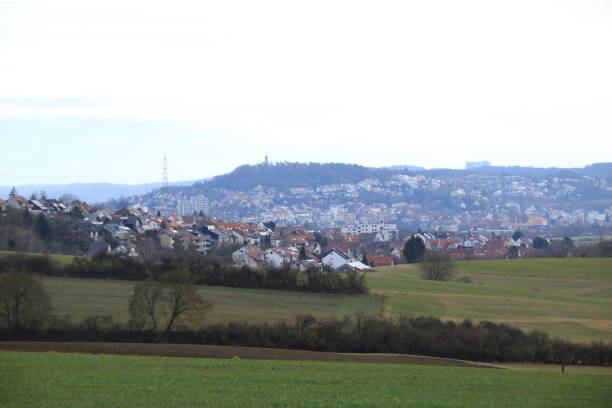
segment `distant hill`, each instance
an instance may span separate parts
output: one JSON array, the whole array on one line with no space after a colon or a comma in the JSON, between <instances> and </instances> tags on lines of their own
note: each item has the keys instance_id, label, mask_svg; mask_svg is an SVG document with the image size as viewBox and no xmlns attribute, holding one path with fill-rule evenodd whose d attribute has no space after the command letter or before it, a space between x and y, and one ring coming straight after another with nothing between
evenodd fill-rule
<instances>
[{"instance_id":1,"label":"distant hill","mask_svg":"<svg viewBox=\"0 0 612 408\"><path fill-rule=\"evenodd\" d=\"M425 171L426 169L425 167L409 165L395 165L391 166L385 166L381 168L384 168L394 170L418 171Z\"/></svg>"},{"instance_id":2,"label":"distant hill","mask_svg":"<svg viewBox=\"0 0 612 408\"><path fill-rule=\"evenodd\" d=\"M217 176L210 180L199 185L205 189L214 188L222 188L232 190L246 190L251 189L259 185L281 189L295 187L315 187L323 185L349 183L357 183L368 178L384 178L398 173L398 171L382 168L376 168L366 167L354 164L332 163L279 163L272 165L244 165L227 174Z\"/></svg>"},{"instance_id":3,"label":"distant hill","mask_svg":"<svg viewBox=\"0 0 612 408\"><path fill-rule=\"evenodd\" d=\"M513 166L509 167L493 166L466 170L450 169L425 169L421 167L406 165L399 165L377 168L345 163L291 163L286 162L274 164L243 165L228 173L210 179L174 182L169 190L173 193L198 193L218 189L241 191L249 190L259 185L276 188L280 190L295 187L308 187L312 188L323 185L357 183L368 178L383 180L397 174L406 174L410 175L421 174L431 177L459 177L471 174L548 177L576 177L590 176L612 180L612 163L595 163L582 168L541 168ZM57 198L66 193L74 194L82 200L92 203L103 202L118 198L142 195L162 187L162 183L150 183L133 185L105 183L75 183L71 184L33 184L16 186L19 194L28 197L33 193L39 194L43 189L48 196ZM0 198L6 198L12 186L0 186Z\"/></svg>"},{"instance_id":4,"label":"distant hill","mask_svg":"<svg viewBox=\"0 0 612 408\"><path fill-rule=\"evenodd\" d=\"M15 187L20 195L29 198L33 192L38 195L44 190L48 197L58 198L64 194L68 193L76 195L81 200L92 203L101 202L105 202L113 198L118 198L122 196L129 196L143 194L155 189L162 187L162 183L150 183L134 185L105 183L75 183L71 184L40 184L16 185ZM13 186L0 186L0 198L6 198ZM173 183L173 185L191 185L195 182L193 180Z\"/></svg>"},{"instance_id":5,"label":"distant hill","mask_svg":"<svg viewBox=\"0 0 612 408\"><path fill-rule=\"evenodd\" d=\"M612 163L596 163L580 168L567 168L549 167L545 168L514 166L498 166L482 167L462 170L450 169L432 169L421 172L428 175L438 175L442 176L451 175L483 174L504 176L549 177L578 177L588 176L612 180Z\"/></svg>"},{"instance_id":6,"label":"distant hill","mask_svg":"<svg viewBox=\"0 0 612 408\"><path fill-rule=\"evenodd\" d=\"M573 177L591 176L602 178L612 179L612 163L599 163L590 165L583 168L543 168L512 166L508 167L496 166L477 168L467 170L447 169L425 169L420 167L400 165L379 168L367 167L354 164L334 163L279 163L271 165L260 164L256 165L243 165L228 173L197 184L199 188L205 190L219 188L238 191L251 189L259 185L281 189L295 187L314 187L331 184L357 183L368 178L384 179L396 174L422 174L432 177L442 177L463 176L471 174L483 174L504 176Z\"/></svg>"}]
</instances>

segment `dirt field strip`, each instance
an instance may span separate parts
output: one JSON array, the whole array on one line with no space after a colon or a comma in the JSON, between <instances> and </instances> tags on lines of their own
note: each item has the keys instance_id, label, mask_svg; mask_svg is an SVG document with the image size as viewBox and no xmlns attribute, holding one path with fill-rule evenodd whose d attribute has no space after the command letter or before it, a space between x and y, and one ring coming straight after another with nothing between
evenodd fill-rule
<instances>
[{"instance_id":1,"label":"dirt field strip","mask_svg":"<svg viewBox=\"0 0 612 408\"><path fill-rule=\"evenodd\" d=\"M458 360L396 355L364 355L266 348L178 344L121 343L86 342L0 342L0 351L41 352L100 354L172 357L209 358L229 359L236 357L243 359L270 360L318 361L339 362L374 363L472 367L487 368L495 368L488 365L484 365Z\"/></svg>"}]
</instances>

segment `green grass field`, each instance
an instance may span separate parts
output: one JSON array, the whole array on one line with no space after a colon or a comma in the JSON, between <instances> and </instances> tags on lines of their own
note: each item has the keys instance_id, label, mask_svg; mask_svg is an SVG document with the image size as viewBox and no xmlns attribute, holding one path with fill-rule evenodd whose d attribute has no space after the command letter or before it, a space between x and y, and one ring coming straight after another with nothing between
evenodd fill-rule
<instances>
[{"instance_id":1,"label":"green grass field","mask_svg":"<svg viewBox=\"0 0 612 408\"><path fill-rule=\"evenodd\" d=\"M607 236L593 235L583 235L581 236L572 236L571 238L575 245L595 244L605 240L612 240L612 236L608 235ZM556 241L560 241L564 238L560 237L555 237L550 240Z\"/></svg>"},{"instance_id":2,"label":"green grass field","mask_svg":"<svg viewBox=\"0 0 612 408\"><path fill-rule=\"evenodd\" d=\"M453 407L608 407L612 396L612 379L609 375L558 373L533 371L408 365L275 361L174 358L37 353L0 352L0 384L0 406L9 408L82 407L213 407L217 408L230 407L250 408L259 407Z\"/></svg>"},{"instance_id":3,"label":"green grass field","mask_svg":"<svg viewBox=\"0 0 612 408\"><path fill-rule=\"evenodd\" d=\"M357 312L369 314L380 314L383 307L383 299L380 295L354 296L271 290L233 288L217 286L209 286L200 288L200 293L213 303L213 309L206 319L211 323L238 321L257 322L261 323L268 322L292 321L296 316L309 313L321 318L339 317ZM117 322L128 323L128 304L133 288L134 282L126 281L66 278L43 278L43 282L50 296L52 305L56 313L61 316L69 315L73 321L77 322L93 314L111 314Z\"/></svg>"},{"instance_id":4,"label":"green grass field","mask_svg":"<svg viewBox=\"0 0 612 408\"><path fill-rule=\"evenodd\" d=\"M584 341L597 340L612 341L612 258L539 258L529 259L457 262L458 270L457 277L470 276L472 283L421 281L416 264L377 268L376 272L367 275L372 294L365 296L346 296L284 291L230 288L213 286L201 288L201 293L213 302L214 308L208 316L210 323L236 321L263 322L291 321L297 315L309 313L321 318L337 317L356 312L385 315L391 317L403 314L417 316L423 315L460 320L466 318L508 323L526 330L541 329L554 336L572 340ZM134 282L121 281L55 278L44 278L45 285L49 291L54 308L60 316L69 315L75 323L92 314L112 314L117 322L128 322L127 306Z\"/></svg>"},{"instance_id":5,"label":"green grass field","mask_svg":"<svg viewBox=\"0 0 612 408\"><path fill-rule=\"evenodd\" d=\"M472 284L454 282L437 282L421 280L417 265L402 265L380 268L368 277L368 281L373 292L385 296L385 315L396 316L401 314L426 315L459 320L465 318L503 322L528 330L541 329L555 336L575 340L599 340L612 341L612 258L592 258L558 259L539 258L531 259L457 262L458 272L457 277L470 276Z\"/></svg>"},{"instance_id":6,"label":"green grass field","mask_svg":"<svg viewBox=\"0 0 612 408\"><path fill-rule=\"evenodd\" d=\"M22 254L34 256L48 256L52 259L63 265L71 263L75 257L71 255L53 254L28 253L11 251L0 251L0 256L7 255L18 254Z\"/></svg>"}]
</instances>

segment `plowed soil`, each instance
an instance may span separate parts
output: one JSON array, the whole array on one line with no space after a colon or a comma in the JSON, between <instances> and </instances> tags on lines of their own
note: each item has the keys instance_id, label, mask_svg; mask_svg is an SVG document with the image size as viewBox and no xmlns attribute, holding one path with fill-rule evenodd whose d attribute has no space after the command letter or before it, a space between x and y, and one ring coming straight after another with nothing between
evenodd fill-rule
<instances>
[{"instance_id":1,"label":"plowed soil","mask_svg":"<svg viewBox=\"0 0 612 408\"><path fill-rule=\"evenodd\" d=\"M458 360L397 355L365 355L266 348L178 344L121 343L84 342L0 342L0 351L44 352L124 355L174 357L209 358L229 359L235 357L242 359L315 361L342 362L375 363L425 365L475 367L491 367Z\"/></svg>"}]
</instances>

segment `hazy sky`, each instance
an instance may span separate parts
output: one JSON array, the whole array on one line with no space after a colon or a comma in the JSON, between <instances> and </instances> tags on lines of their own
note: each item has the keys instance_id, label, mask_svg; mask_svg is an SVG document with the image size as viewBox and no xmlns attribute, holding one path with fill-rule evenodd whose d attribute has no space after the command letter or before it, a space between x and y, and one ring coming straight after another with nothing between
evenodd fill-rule
<instances>
[{"instance_id":1,"label":"hazy sky","mask_svg":"<svg viewBox=\"0 0 612 408\"><path fill-rule=\"evenodd\" d=\"M0 0L0 185L101 181L133 183L161 181L163 150L168 152L169 181L202 178L229 171L240 164L261 162L267 153L272 161L348 162L374 166L399 164L462 168L465 161L488 160L497 165L576 166L612 160L612 1L490 1L355 1L280 1Z\"/></svg>"}]
</instances>

